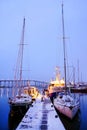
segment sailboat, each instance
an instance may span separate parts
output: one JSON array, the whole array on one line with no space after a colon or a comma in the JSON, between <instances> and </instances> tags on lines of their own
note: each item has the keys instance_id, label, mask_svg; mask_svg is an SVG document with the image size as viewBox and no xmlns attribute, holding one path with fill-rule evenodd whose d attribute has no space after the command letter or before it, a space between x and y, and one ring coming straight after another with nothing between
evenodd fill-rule
<instances>
[{"instance_id":1,"label":"sailboat","mask_svg":"<svg viewBox=\"0 0 87 130\"><path fill-rule=\"evenodd\" d=\"M26 108L32 103L32 99L31 96L30 96L26 94L25 95L23 91L24 87L23 89L22 78L22 71L23 59L23 55L24 43L24 39L25 25L25 17L23 20L23 24L22 35L20 44L19 49L18 55L17 64L15 72L14 80L19 82L16 82L15 86L13 86L13 98L9 98L9 101L8 101L11 107L11 108L16 107L26 107ZM18 92L19 93L15 94L15 90L18 89L19 88ZM20 82L21 84L21 85L17 83Z\"/></svg>"},{"instance_id":2,"label":"sailboat","mask_svg":"<svg viewBox=\"0 0 87 130\"><path fill-rule=\"evenodd\" d=\"M65 50L66 52L65 47L65 37L64 22L64 17L63 6L63 2L62 4L62 17L63 31L63 43L64 57L64 72L65 76L64 74L65 78L65 92L61 93L59 93L57 97L53 100L53 103L56 109L61 113L70 119L73 119L78 111L79 107L79 99L75 98L72 96L71 95L67 90L66 75L66 59Z\"/></svg>"}]
</instances>

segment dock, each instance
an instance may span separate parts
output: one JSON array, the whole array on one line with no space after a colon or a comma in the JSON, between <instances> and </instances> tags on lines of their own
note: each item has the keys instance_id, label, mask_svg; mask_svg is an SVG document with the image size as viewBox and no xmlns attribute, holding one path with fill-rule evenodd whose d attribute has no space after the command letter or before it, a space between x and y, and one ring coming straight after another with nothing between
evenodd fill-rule
<instances>
[{"instance_id":1,"label":"dock","mask_svg":"<svg viewBox=\"0 0 87 130\"><path fill-rule=\"evenodd\" d=\"M41 99L36 99L36 100L28 110L21 121L16 129L17 130L55 130L53 129L58 130L65 130L65 129L57 113L56 112L54 107L50 100L50 98L45 98L42 102Z\"/></svg>"}]
</instances>

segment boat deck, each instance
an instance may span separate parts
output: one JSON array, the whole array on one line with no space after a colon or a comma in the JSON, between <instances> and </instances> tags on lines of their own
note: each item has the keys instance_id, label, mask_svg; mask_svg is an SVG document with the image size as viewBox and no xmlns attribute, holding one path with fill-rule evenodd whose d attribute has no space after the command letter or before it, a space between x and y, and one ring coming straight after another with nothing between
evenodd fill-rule
<instances>
[{"instance_id":1,"label":"boat deck","mask_svg":"<svg viewBox=\"0 0 87 130\"><path fill-rule=\"evenodd\" d=\"M44 101L42 101L39 99L36 100L29 109L26 113L22 120L21 121L16 129L17 130L26 130L24 129L29 130L54 130L52 129L59 130L63 130L65 129L56 112L54 107L49 98L45 98Z\"/></svg>"}]
</instances>

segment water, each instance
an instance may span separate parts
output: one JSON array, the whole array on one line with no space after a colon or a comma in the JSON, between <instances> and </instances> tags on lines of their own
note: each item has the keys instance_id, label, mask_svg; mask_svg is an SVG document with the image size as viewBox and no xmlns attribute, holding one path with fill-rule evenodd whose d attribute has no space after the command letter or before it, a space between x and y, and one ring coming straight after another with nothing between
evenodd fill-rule
<instances>
[{"instance_id":1,"label":"water","mask_svg":"<svg viewBox=\"0 0 87 130\"><path fill-rule=\"evenodd\" d=\"M15 130L19 123L23 117L26 111L21 111L20 109L15 111L14 113L13 109L12 111L8 103L8 98L12 96L12 89L10 88L11 89L7 88L0 88L0 130Z\"/></svg>"},{"instance_id":2,"label":"water","mask_svg":"<svg viewBox=\"0 0 87 130\"><path fill-rule=\"evenodd\" d=\"M18 112L15 113L12 111L11 110L8 103L8 97L11 96L12 90L7 88L3 89L4 88L0 88L0 130L15 130L20 121L24 115L24 113ZM64 125L66 130L87 130L87 94L82 94L78 95L80 96L80 109L74 119L71 122L69 119L58 113L60 118Z\"/></svg>"}]
</instances>

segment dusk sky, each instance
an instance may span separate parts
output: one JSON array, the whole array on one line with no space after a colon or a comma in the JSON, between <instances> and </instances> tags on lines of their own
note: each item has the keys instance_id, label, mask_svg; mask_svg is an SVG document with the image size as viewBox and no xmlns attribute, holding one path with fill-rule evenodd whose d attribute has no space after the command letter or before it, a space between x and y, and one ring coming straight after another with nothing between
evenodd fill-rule
<instances>
[{"instance_id":1,"label":"dusk sky","mask_svg":"<svg viewBox=\"0 0 87 130\"><path fill-rule=\"evenodd\" d=\"M47 81L49 82L51 78L55 76L55 67L58 66L60 67L61 75L61 77L64 77L63 72L63 60L62 27L62 21L61 6L62 0L0 0L0 79L14 79L15 68L16 64L19 46L21 38L22 28L23 24L23 20L24 16L26 20L25 23L25 38L24 43L26 44L24 47L23 70L23 78L25 79L29 79L43 81ZM86 56L87 48L87 0L64 0L64 13L65 27L66 45L67 51L68 66L74 66L75 68L75 73L76 81L78 81L78 62L79 64L79 80L87 82L87 60ZM70 70L70 74L71 72L71 68Z\"/></svg>"}]
</instances>

